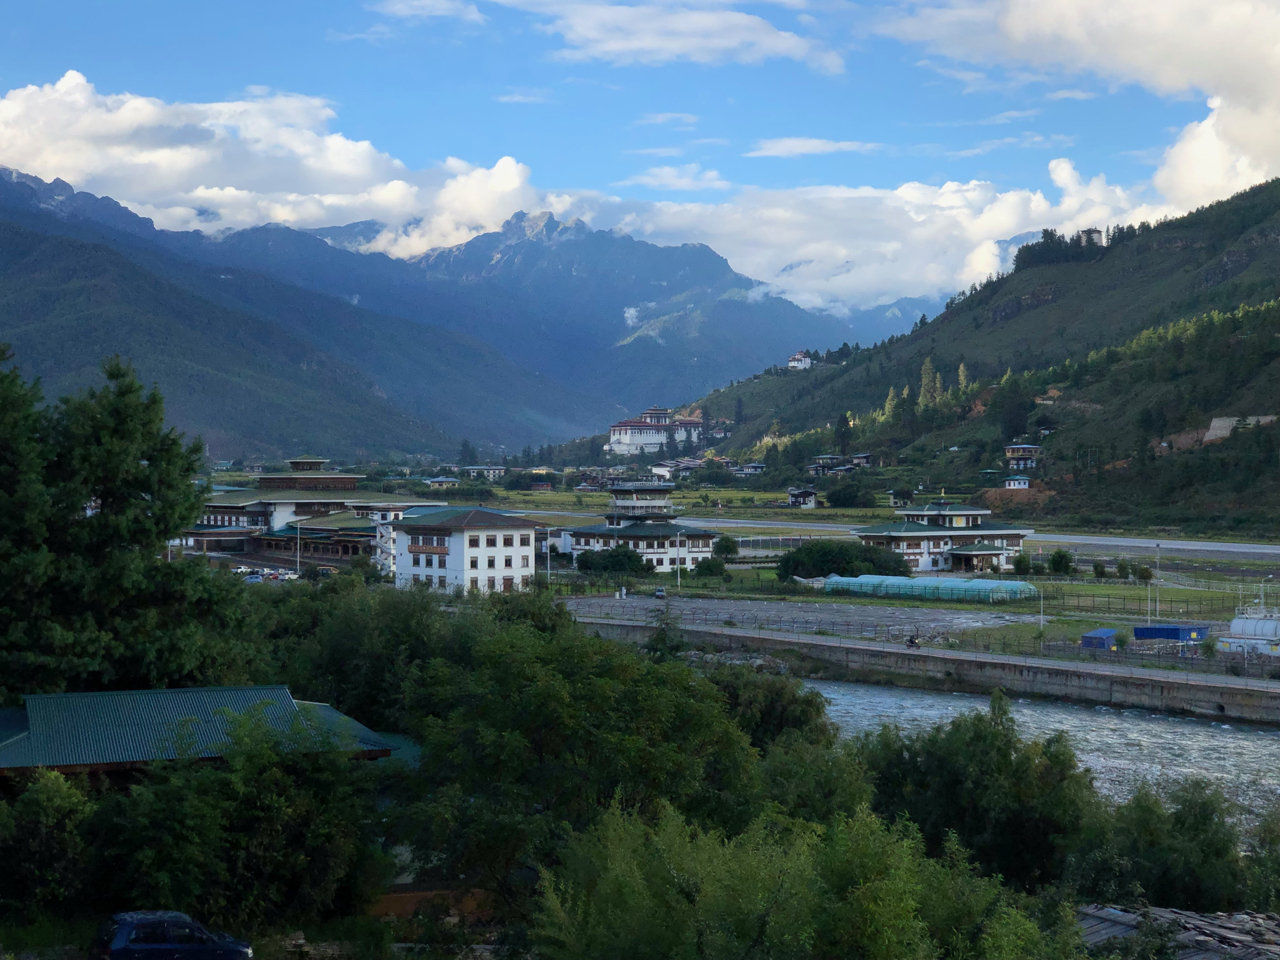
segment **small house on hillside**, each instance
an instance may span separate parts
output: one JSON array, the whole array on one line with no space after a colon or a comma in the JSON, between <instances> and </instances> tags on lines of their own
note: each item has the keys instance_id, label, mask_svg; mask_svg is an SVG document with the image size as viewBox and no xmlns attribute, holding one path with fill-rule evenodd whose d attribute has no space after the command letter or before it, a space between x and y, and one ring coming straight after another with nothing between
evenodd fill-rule
<instances>
[{"instance_id":1,"label":"small house on hillside","mask_svg":"<svg viewBox=\"0 0 1280 960\"><path fill-rule=\"evenodd\" d=\"M817 504L817 495L814 490L805 488L793 488L788 488L788 502L791 507L797 507L801 509L814 509Z\"/></svg>"},{"instance_id":2,"label":"small house on hillside","mask_svg":"<svg viewBox=\"0 0 1280 960\"><path fill-rule=\"evenodd\" d=\"M1014 471L1035 470L1042 451L1040 445L1021 443L1006 445L1005 450L1006 461L1009 469Z\"/></svg>"},{"instance_id":3,"label":"small house on hillside","mask_svg":"<svg viewBox=\"0 0 1280 960\"><path fill-rule=\"evenodd\" d=\"M1005 478L1004 485L1005 489L1016 490L1022 490L1029 489L1030 479L1023 475L1011 475Z\"/></svg>"},{"instance_id":4,"label":"small house on hillside","mask_svg":"<svg viewBox=\"0 0 1280 960\"><path fill-rule=\"evenodd\" d=\"M794 353L789 359L788 364L788 368L792 370L807 370L811 368L812 364L812 360L809 355L803 352Z\"/></svg>"}]
</instances>

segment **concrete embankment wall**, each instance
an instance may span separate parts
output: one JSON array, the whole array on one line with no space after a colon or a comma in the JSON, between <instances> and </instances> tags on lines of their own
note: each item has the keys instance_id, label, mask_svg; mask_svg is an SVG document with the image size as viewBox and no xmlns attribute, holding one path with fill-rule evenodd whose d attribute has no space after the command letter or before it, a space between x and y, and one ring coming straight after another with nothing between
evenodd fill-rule
<instances>
[{"instance_id":1,"label":"concrete embankment wall","mask_svg":"<svg viewBox=\"0 0 1280 960\"><path fill-rule=\"evenodd\" d=\"M852 680L987 694L999 688L1012 695L1053 698L1125 708L1130 707L1224 719L1280 724L1280 682L1255 680L1192 673L925 648L911 649L897 644L855 641L701 626L681 629L683 637L691 646L795 653L841 666ZM655 631L652 625L593 618L579 618L582 625L608 639L634 643L645 643Z\"/></svg>"}]
</instances>

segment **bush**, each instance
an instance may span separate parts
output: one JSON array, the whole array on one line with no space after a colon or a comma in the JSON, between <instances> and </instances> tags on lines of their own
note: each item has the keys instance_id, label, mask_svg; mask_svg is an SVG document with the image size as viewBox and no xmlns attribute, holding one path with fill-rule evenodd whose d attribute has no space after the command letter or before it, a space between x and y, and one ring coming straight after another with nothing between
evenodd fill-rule
<instances>
[{"instance_id":1,"label":"bush","mask_svg":"<svg viewBox=\"0 0 1280 960\"><path fill-rule=\"evenodd\" d=\"M699 560L696 564L693 572L695 577L719 577L724 576L726 572L725 561L719 557L706 557Z\"/></svg>"},{"instance_id":2,"label":"bush","mask_svg":"<svg viewBox=\"0 0 1280 960\"><path fill-rule=\"evenodd\" d=\"M583 551L578 554L576 564L579 571L585 573L606 573L637 576L645 574L649 568L646 560L634 549L626 545L619 545L606 550L594 551Z\"/></svg>"},{"instance_id":3,"label":"bush","mask_svg":"<svg viewBox=\"0 0 1280 960\"><path fill-rule=\"evenodd\" d=\"M1032 566L1030 558L1026 553L1020 553L1013 558L1013 572L1019 576L1026 576L1030 574L1032 570Z\"/></svg>"},{"instance_id":4,"label":"bush","mask_svg":"<svg viewBox=\"0 0 1280 960\"><path fill-rule=\"evenodd\" d=\"M1073 572L1072 554L1066 549L1059 548L1051 554L1049 562L1049 569L1054 575L1067 576Z\"/></svg>"},{"instance_id":5,"label":"bush","mask_svg":"<svg viewBox=\"0 0 1280 960\"><path fill-rule=\"evenodd\" d=\"M824 577L833 573L843 576L857 576L865 574L876 574L898 576L910 576L910 568L905 558L891 551L864 544L818 538L784 554L777 564L777 579L785 583L794 576L803 578Z\"/></svg>"},{"instance_id":6,"label":"bush","mask_svg":"<svg viewBox=\"0 0 1280 960\"><path fill-rule=\"evenodd\" d=\"M1129 579L1132 573L1130 563L1122 557L1116 560L1116 575L1118 579L1125 580Z\"/></svg>"},{"instance_id":7,"label":"bush","mask_svg":"<svg viewBox=\"0 0 1280 960\"><path fill-rule=\"evenodd\" d=\"M1093 569L1093 574L1096 579L1106 579L1108 575L1106 566L1104 562L1100 560L1095 560L1092 565Z\"/></svg>"},{"instance_id":8,"label":"bush","mask_svg":"<svg viewBox=\"0 0 1280 960\"><path fill-rule=\"evenodd\" d=\"M1138 566L1134 575L1139 581L1148 582L1152 580L1154 576L1153 572L1150 567L1143 565Z\"/></svg>"},{"instance_id":9,"label":"bush","mask_svg":"<svg viewBox=\"0 0 1280 960\"><path fill-rule=\"evenodd\" d=\"M1048 570L1044 564L1040 562L1031 563L1031 571L1032 575L1040 577L1047 576Z\"/></svg>"}]
</instances>

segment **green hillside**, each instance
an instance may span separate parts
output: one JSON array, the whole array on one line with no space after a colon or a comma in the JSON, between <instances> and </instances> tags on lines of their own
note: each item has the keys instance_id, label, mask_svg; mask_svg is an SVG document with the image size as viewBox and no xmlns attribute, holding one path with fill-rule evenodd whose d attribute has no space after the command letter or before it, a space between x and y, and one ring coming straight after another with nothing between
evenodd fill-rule
<instances>
[{"instance_id":1,"label":"green hillside","mask_svg":"<svg viewBox=\"0 0 1280 960\"><path fill-rule=\"evenodd\" d=\"M100 382L102 358L118 354L134 365L144 383L157 385L165 397L170 423L190 435L201 434L215 456L286 453L315 448L342 455L442 451L453 446L436 427L392 408L368 377L274 324L210 303L152 275L106 247L38 234L0 220L0 341L10 343L25 375L41 377L46 396L56 397Z\"/></svg>"},{"instance_id":2,"label":"green hillside","mask_svg":"<svg viewBox=\"0 0 1280 960\"><path fill-rule=\"evenodd\" d=\"M883 404L890 388L917 390L921 366L928 357L949 387L955 384L962 363L970 379L1000 377L1009 367L1016 371L1043 368L1130 340L1143 330L1206 311L1260 303L1280 296L1280 179L1177 219L1114 232L1103 245L1074 243L1052 235L1020 250L1016 270L956 296L945 311L911 333L818 365L808 371L770 370L711 394L699 403L714 417L738 421L730 448L747 449L772 430L791 433L829 424L837 411L865 412Z\"/></svg>"},{"instance_id":3,"label":"green hillside","mask_svg":"<svg viewBox=\"0 0 1280 960\"><path fill-rule=\"evenodd\" d=\"M800 478L799 470L817 454L853 450L870 452L877 466L854 477L849 495L923 486L929 493L944 489L985 502L1003 516L1094 529L1165 528L1191 534L1233 534L1273 538L1280 515L1280 422L1250 426L1241 419L1280 415L1280 300L1227 312L1214 312L1145 331L1123 345L1095 351L1081 361L1066 361L1049 368L938 388L938 375L926 361L909 392L841 427L837 414L831 426L769 440L750 451L791 483ZM1022 439L1044 448L1029 491L1004 491L1005 443ZM1235 429L1220 439L1205 435L1216 417Z\"/></svg>"}]
</instances>

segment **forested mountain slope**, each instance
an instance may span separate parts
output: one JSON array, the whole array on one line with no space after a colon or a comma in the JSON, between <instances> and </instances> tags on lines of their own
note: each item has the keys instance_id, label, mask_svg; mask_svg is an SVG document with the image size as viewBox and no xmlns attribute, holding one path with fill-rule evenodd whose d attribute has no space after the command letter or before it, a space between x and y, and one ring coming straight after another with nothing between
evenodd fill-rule
<instances>
[{"instance_id":1,"label":"forested mountain slope","mask_svg":"<svg viewBox=\"0 0 1280 960\"><path fill-rule=\"evenodd\" d=\"M65 236L113 248L143 269L207 300L272 325L278 334L286 330L342 365L360 372L392 407L447 434L489 444L519 445L587 434L623 412L572 389L548 384L548 380L467 334L372 312L346 301L295 286L245 267L226 268L171 252L161 238L178 237L173 246L190 253L206 244L199 235L165 235L112 201L45 185L39 190L26 181L0 178L0 219L50 236ZM269 433L275 427L264 419L263 429Z\"/></svg>"},{"instance_id":2,"label":"forested mountain slope","mask_svg":"<svg viewBox=\"0 0 1280 960\"><path fill-rule=\"evenodd\" d=\"M368 377L280 327L203 300L145 271L111 249L66 238L45 236L0 220L0 341L12 344L16 362L28 376L40 376L46 396L53 398L101 382L102 359L117 354L134 365L143 383L157 385L165 397L169 422L190 435L201 434L216 456L318 449L351 455L380 451L424 452L447 449L451 441L434 426L391 407Z\"/></svg>"},{"instance_id":3,"label":"forested mountain slope","mask_svg":"<svg viewBox=\"0 0 1280 960\"><path fill-rule=\"evenodd\" d=\"M752 445L778 421L783 433L827 425L838 411L864 412L883 404L890 388L918 390L920 368L928 357L948 387L956 383L962 362L970 379L998 377L1008 368L1018 371L1050 366L1132 338L1142 330L1212 309L1232 309L1242 303L1256 304L1280 296L1280 181L1271 181L1178 219L1115 232L1104 245L1074 243L1053 235L1020 249L1016 270L954 298L943 313L909 334L854 353L847 360L801 372L771 370L708 396L703 403L714 417L742 418L731 444L735 449Z\"/></svg>"},{"instance_id":4,"label":"forested mountain slope","mask_svg":"<svg viewBox=\"0 0 1280 960\"><path fill-rule=\"evenodd\" d=\"M828 348L858 337L842 320L804 310L789 301L768 295L757 282L734 272L723 258L699 243L666 248L607 231L593 231L580 222L561 224L548 214L514 216L501 230L409 262L347 249L373 229L367 223L306 232L272 224L211 239L202 234L161 231L109 199L76 192L60 181L51 184L11 171L0 171L0 194L23 194L25 204L66 221L107 225L122 238L209 265L256 272L390 316L426 323L480 340L532 374L599 398L598 430L614 418L618 404L633 411L655 403L677 404L737 377L746 376L803 348Z\"/></svg>"}]
</instances>

